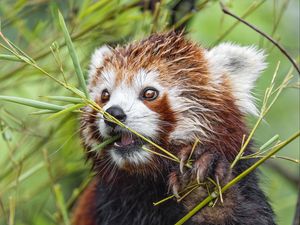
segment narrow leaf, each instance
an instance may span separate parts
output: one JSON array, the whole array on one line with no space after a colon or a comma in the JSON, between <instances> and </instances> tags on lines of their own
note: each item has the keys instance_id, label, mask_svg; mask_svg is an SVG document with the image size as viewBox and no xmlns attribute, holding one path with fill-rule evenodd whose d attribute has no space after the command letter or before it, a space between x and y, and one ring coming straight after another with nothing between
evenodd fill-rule
<instances>
[{"instance_id":1,"label":"narrow leaf","mask_svg":"<svg viewBox=\"0 0 300 225\"><path fill-rule=\"evenodd\" d=\"M73 97L63 96L41 96L41 97L49 100L58 101L73 103L83 103L83 100L80 98Z\"/></svg>"},{"instance_id":2,"label":"narrow leaf","mask_svg":"<svg viewBox=\"0 0 300 225\"><path fill-rule=\"evenodd\" d=\"M260 152L261 151L265 149L271 145L272 144L279 139L279 135L277 134L274 136L259 148Z\"/></svg>"},{"instance_id":3,"label":"narrow leaf","mask_svg":"<svg viewBox=\"0 0 300 225\"><path fill-rule=\"evenodd\" d=\"M12 96L4 96L0 95L0 100L8 101L11 102L24 105L35 108L42 109L53 110L57 111L58 110L62 110L66 107L53 104L40 101L24 98Z\"/></svg>"},{"instance_id":4,"label":"narrow leaf","mask_svg":"<svg viewBox=\"0 0 300 225\"><path fill-rule=\"evenodd\" d=\"M1 54L0 54L0 60L14 61L18 62L22 62L24 61L13 55Z\"/></svg>"},{"instance_id":5,"label":"narrow leaf","mask_svg":"<svg viewBox=\"0 0 300 225\"><path fill-rule=\"evenodd\" d=\"M68 31L63 17L60 11L58 11L59 21L60 26L63 32L66 43L74 66L76 74L79 81L80 85L84 92L86 97L88 97L88 92L83 74L80 65L79 60L74 47L70 36Z\"/></svg>"},{"instance_id":6,"label":"narrow leaf","mask_svg":"<svg viewBox=\"0 0 300 225\"><path fill-rule=\"evenodd\" d=\"M65 225L70 225L70 222L68 216L67 209L65 203L65 202L62 191L60 185L56 184L55 186L54 184L54 190L56 201L57 204L60 210L60 212L61 214Z\"/></svg>"},{"instance_id":7,"label":"narrow leaf","mask_svg":"<svg viewBox=\"0 0 300 225\"><path fill-rule=\"evenodd\" d=\"M74 110L82 108L82 107L86 105L84 104L78 104L74 105L71 105L71 106L64 109L48 117L48 119L53 119L58 117L64 114L71 112L75 111Z\"/></svg>"},{"instance_id":8,"label":"narrow leaf","mask_svg":"<svg viewBox=\"0 0 300 225\"><path fill-rule=\"evenodd\" d=\"M51 114L56 112L58 111L48 110L38 110L40 111L36 111L29 114L32 115L36 115Z\"/></svg>"}]
</instances>

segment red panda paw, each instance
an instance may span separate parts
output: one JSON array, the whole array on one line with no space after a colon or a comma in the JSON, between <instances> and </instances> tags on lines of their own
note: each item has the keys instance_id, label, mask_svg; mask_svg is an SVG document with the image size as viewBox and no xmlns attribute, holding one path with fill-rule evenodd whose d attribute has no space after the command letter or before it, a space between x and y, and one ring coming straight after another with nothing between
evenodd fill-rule
<instances>
[{"instance_id":1,"label":"red panda paw","mask_svg":"<svg viewBox=\"0 0 300 225\"><path fill-rule=\"evenodd\" d=\"M188 192L195 187L199 186L207 193L207 188L212 189L215 187L215 184L224 185L232 178L232 172L231 174L230 164L226 158L220 153L209 150L195 149L192 159L192 163L188 163L190 156L191 151L187 147L181 150L179 155L180 161L180 165L174 167L172 172L169 175L169 186L175 196L178 198Z\"/></svg>"}]
</instances>

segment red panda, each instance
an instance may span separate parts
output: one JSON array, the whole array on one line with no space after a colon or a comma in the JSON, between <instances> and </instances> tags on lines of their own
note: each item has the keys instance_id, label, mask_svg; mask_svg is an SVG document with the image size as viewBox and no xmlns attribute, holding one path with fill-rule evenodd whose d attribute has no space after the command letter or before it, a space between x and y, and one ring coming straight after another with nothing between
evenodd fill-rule
<instances>
[{"instance_id":1,"label":"red panda","mask_svg":"<svg viewBox=\"0 0 300 225\"><path fill-rule=\"evenodd\" d=\"M161 34L154 34L143 40L114 48L103 46L96 50L92 56L89 73L89 90L91 98L104 110L119 120L124 124L175 155L180 159L180 164L141 149L145 146L155 152L160 151L126 129L108 120L98 112L89 107L85 107L81 122L81 135L88 157L93 163L93 168L96 173L94 180L81 196L73 213L73 225L165 225L174 224L208 195L209 186L200 186L178 203L175 198L157 206L152 204L172 194L179 197L182 190L196 182L206 182L210 179L217 181L222 186L253 164L253 160L241 161L231 170L230 166L242 144L243 136L247 134L244 118L247 113L257 114L251 93L254 82L265 67L264 54L254 47L243 47L228 43L222 44L211 49L206 49L186 39L182 33L169 32ZM223 202L217 201L213 207L206 206L185 224L217 225L270 225L275 224L273 212L263 192L259 187L257 175L252 173L229 190L223 194ZM120 134L121 138L98 153L90 150L105 139ZM183 167L190 156L193 163L191 169ZM192 147L196 139L201 140L191 155ZM252 153L249 146L245 154Z\"/></svg>"}]
</instances>

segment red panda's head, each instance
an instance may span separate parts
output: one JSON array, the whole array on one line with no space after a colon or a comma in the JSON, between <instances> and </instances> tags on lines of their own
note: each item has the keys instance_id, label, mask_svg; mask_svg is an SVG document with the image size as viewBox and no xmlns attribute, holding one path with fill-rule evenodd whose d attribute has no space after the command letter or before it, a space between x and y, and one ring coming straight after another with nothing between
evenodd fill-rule
<instances>
[{"instance_id":1,"label":"red panda's head","mask_svg":"<svg viewBox=\"0 0 300 225\"><path fill-rule=\"evenodd\" d=\"M132 129L176 155L178 147L192 144L197 137L203 146L222 151L228 158L233 157L239 149L245 130L243 119L245 113L257 113L250 92L256 79L265 66L263 53L252 47L242 47L231 44L222 44L210 50L203 49L196 44L186 40L182 35L171 32L166 34L155 34L144 40L121 47L112 48L104 46L96 50L92 57L89 74L89 88L91 97L100 107ZM89 151L88 155L93 158L95 166L105 167L105 163L117 165L118 169L133 172L147 173L151 169L160 170L161 158L142 149L143 145L155 151L159 151L127 130L107 120L99 113L87 107L83 116L81 133L85 146L89 150L103 140L117 134L121 134L121 138L98 154Z\"/></svg>"}]
</instances>

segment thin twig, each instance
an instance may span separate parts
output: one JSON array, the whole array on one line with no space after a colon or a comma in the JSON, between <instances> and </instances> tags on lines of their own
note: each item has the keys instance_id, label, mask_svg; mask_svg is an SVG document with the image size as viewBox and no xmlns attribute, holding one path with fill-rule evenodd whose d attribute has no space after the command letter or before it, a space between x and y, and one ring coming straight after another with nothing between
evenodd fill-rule
<instances>
[{"instance_id":1,"label":"thin twig","mask_svg":"<svg viewBox=\"0 0 300 225\"><path fill-rule=\"evenodd\" d=\"M244 20L238 16L229 11L221 1L220 4L222 10L225 14L229 15L243 23L261 35L267 39L281 51L288 59L292 64L300 76L300 69L294 60L284 48L270 36L265 33L253 25Z\"/></svg>"},{"instance_id":2,"label":"thin twig","mask_svg":"<svg viewBox=\"0 0 300 225\"><path fill-rule=\"evenodd\" d=\"M259 2L254 1L246 10L241 16L241 18L245 19L249 16L261 6L265 3L265 0L263 0ZM219 36L217 40L213 42L212 46L214 46L218 44L220 42L230 33L234 30L237 25L239 25L239 21L237 21L231 25L228 29L221 34ZM221 32L221 29L220 30Z\"/></svg>"}]
</instances>

